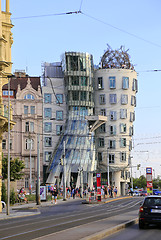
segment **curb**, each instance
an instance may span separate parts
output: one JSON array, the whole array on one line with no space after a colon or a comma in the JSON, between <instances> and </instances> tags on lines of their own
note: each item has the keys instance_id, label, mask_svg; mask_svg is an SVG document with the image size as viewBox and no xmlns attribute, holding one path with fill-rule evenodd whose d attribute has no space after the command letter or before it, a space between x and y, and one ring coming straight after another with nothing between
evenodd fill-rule
<instances>
[{"instance_id":1,"label":"curb","mask_svg":"<svg viewBox=\"0 0 161 240\"><path fill-rule=\"evenodd\" d=\"M121 230L126 228L127 227L132 225L138 223L138 218L131 220L126 222L122 224L120 224L107 230L104 230L100 232L94 234L84 238L81 238L81 240L99 240L109 236Z\"/></svg>"},{"instance_id":2,"label":"curb","mask_svg":"<svg viewBox=\"0 0 161 240\"><path fill-rule=\"evenodd\" d=\"M84 204L105 204L106 203L115 201L123 199L132 198L132 196L127 196L129 197L125 197L113 198L106 201L98 202L97 201L93 202L92 201L90 202L85 200L81 203Z\"/></svg>"}]
</instances>

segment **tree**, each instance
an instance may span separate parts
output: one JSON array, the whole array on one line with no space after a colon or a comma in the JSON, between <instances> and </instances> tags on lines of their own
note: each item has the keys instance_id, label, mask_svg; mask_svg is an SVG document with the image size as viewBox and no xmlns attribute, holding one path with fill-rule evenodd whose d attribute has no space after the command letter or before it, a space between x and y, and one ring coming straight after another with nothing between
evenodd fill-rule
<instances>
[{"instance_id":1,"label":"tree","mask_svg":"<svg viewBox=\"0 0 161 240\"><path fill-rule=\"evenodd\" d=\"M22 178L24 174L22 171L25 167L25 165L23 161L22 161L17 158L13 159L11 159L10 162L10 180L13 181L22 179ZM2 156L2 173L3 179L7 179L8 177L8 158Z\"/></svg>"},{"instance_id":2,"label":"tree","mask_svg":"<svg viewBox=\"0 0 161 240\"><path fill-rule=\"evenodd\" d=\"M135 187L140 188L144 188L145 189L147 184L146 181L146 177L143 175L138 178L134 178L133 181L134 188L137 188Z\"/></svg>"}]
</instances>

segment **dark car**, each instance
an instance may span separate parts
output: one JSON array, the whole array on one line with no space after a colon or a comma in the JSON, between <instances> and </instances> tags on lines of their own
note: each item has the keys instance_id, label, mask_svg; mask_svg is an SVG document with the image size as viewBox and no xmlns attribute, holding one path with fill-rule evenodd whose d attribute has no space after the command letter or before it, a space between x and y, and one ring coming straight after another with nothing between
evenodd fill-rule
<instances>
[{"instance_id":1,"label":"dark car","mask_svg":"<svg viewBox=\"0 0 161 240\"><path fill-rule=\"evenodd\" d=\"M161 196L156 196L153 195L145 197L145 198L142 205L141 206L139 210L139 228L142 229L150 224L160 224L161 226Z\"/></svg>"}]
</instances>

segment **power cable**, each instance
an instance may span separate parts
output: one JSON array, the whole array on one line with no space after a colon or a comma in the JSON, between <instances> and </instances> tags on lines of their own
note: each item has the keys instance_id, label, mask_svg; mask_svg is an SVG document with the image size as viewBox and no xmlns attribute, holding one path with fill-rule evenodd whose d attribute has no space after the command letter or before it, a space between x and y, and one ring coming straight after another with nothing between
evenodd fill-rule
<instances>
[{"instance_id":1,"label":"power cable","mask_svg":"<svg viewBox=\"0 0 161 240\"><path fill-rule=\"evenodd\" d=\"M72 11L70 12L60 13L54 14L53 12L53 14L39 15L30 16L18 17L10 18L16 20L21 19L38 18L45 17L58 16L65 15L78 14L82 12L80 11Z\"/></svg>"},{"instance_id":2,"label":"power cable","mask_svg":"<svg viewBox=\"0 0 161 240\"><path fill-rule=\"evenodd\" d=\"M103 21L90 15L83 12L80 13L84 15L87 17L99 22L104 24L105 25L110 26L110 27L120 31L129 35L143 41L153 45L157 47L161 48L161 45L155 43L145 39L141 37L127 31L117 27L113 25Z\"/></svg>"}]
</instances>

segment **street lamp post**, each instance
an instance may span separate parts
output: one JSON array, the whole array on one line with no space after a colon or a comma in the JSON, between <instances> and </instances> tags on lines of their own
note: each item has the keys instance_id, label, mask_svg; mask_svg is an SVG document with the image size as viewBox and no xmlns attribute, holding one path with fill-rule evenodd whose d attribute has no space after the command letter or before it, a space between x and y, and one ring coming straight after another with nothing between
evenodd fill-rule
<instances>
[{"instance_id":1,"label":"street lamp post","mask_svg":"<svg viewBox=\"0 0 161 240\"><path fill-rule=\"evenodd\" d=\"M109 159L108 148L107 150L107 184L110 185L109 174Z\"/></svg>"},{"instance_id":2,"label":"street lamp post","mask_svg":"<svg viewBox=\"0 0 161 240\"><path fill-rule=\"evenodd\" d=\"M10 79L8 76L8 174L7 189L7 215L11 214L10 213Z\"/></svg>"},{"instance_id":3,"label":"street lamp post","mask_svg":"<svg viewBox=\"0 0 161 240\"><path fill-rule=\"evenodd\" d=\"M66 165L65 150L65 141L64 139L63 146L63 181L64 179L63 188L63 201L66 201Z\"/></svg>"}]
</instances>

